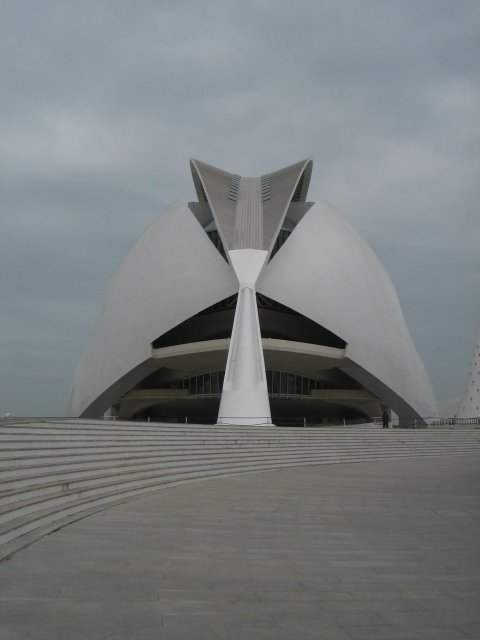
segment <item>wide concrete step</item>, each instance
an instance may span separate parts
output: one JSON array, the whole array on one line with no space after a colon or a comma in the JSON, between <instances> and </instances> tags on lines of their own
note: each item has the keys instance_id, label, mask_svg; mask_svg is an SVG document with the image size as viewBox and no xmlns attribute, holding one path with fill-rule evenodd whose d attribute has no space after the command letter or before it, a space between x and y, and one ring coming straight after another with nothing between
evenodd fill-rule
<instances>
[{"instance_id":1,"label":"wide concrete step","mask_svg":"<svg viewBox=\"0 0 480 640\"><path fill-rule=\"evenodd\" d=\"M183 482L202 479L203 477L211 477L216 475L212 472L205 476L198 474L179 474L174 478L165 478L165 482L144 483L143 485L121 491L111 491L95 497L87 496L77 497L73 496L69 501L52 504L39 508L32 513L18 513L15 519L0 524L0 545L37 528L55 521L58 517L63 517L87 510L91 511L96 507L115 502L121 501L133 496L157 490L164 484L179 484Z\"/></svg>"},{"instance_id":2,"label":"wide concrete step","mask_svg":"<svg viewBox=\"0 0 480 640\"><path fill-rule=\"evenodd\" d=\"M300 461L315 463L337 460L340 456L345 459L369 458L396 454L392 451L374 450L370 447L363 450L356 449L352 452L347 448L341 452L326 450L321 452L297 450L281 451L262 451L249 453L227 451L221 456L185 456L181 459L164 459L144 464L138 461L125 465L118 465L107 468L100 466L68 471L68 464L62 473L52 473L50 465L43 475L37 470L28 469L30 476L0 482L0 508L6 505L59 492L65 492L107 483L112 479L116 481L140 478L150 474L178 469L195 468L203 468L220 464L227 468L243 462L268 463L273 460L280 463L286 463ZM433 447L427 452L431 455L445 453L444 449ZM469 453L472 448L462 447L455 447L456 453ZM397 454L412 455L412 451L405 449Z\"/></svg>"},{"instance_id":3,"label":"wide concrete step","mask_svg":"<svg viewBox=\"0 0 480 640\"><path fill-rule=\"evenodd\" d=\"M26 452L31 451L35 454L46 449L58 452L67 449L74 452L89 451L94 448L110 447L116 449L123 447L138 449L152 447L196 446L197 447L225 445L238 445L252 447L259 446L282 445L291 444L309 446L318 446L331 444L336 445L349 442L364 443L370 442L375 443L385 441L389 443L402 442L428 443L472 442L480 442L480 435L470 436L466 438L431 438L427 439L402 437L386 437L366 438L352 437L340 439L336 438L309 439L305 438L271 438L262 440L244 439L238 440L221 438L209 439L178 438L141 440L125 441L117 438L103 439L88 438L83 441L57 440L44 439L35 441L25 439L6 442L0 442L0 455L10 455L9 452Z\"/></svg>"},{"instance_id":4,"label":"wide concrete step","mask_svg":"<svg viewBox=\"0 0 480 640\"><path fill-rule=\"evenodd\" d=\"M412 447L416 450L429 449L433 447L448 448L469 447L478 448L480 444L480 437L466 439L456 438L445 441L413 439L409 438L393 439L382 437L375 440L353 439L338 441L326 441L311 443L298 440L286 440L266 443L238 442L219 442L201 446L188 440L176 445L160 444L155 448L133 446L127 447L109 446L82 448L64 446L58 449L45 448L32 450L28 448L0 452L0 478L11 475L12 470L20 470L23 466L31 469L63 464L67 461L78 463L88 460L89 462L128 459L163 458L190 455L207 456L239 451L246 452L265 451L272 452L317 450L318 451L354 449L360 451L367 449L379 450L381 449L396 450L407 447Z\"/></svg>"},{"instance_id":5,"label":"wide concrete step","mask_svg":"<svg viewBox=\"0 0 480 640\"><path fill-rule=\"evenodd\" d=\"M55 464L55 460L66 457L81 459L109 458L136 455L140 457L148 455L162 456L168 454L184 454L186 450L205 454L212 453L220 454L228 448L235 450L254 451L260 448L267 448L271 450L285 450L289 448L324 450L330 448L356 448L360 450L366 447L379 448L394 448L410 446L420 449L435 446L446 447L469 446L476 447L480 446L480 435L466 439L428 440L417 438L386 438L382 436L376 440L356 439L352 438L335 441L326 440L313 442L307 442L299 440L288 440L257 442L246 441L232 442L227 441L207 442L192 441L187 439L182 442L170 443L155 442L146 446L135 443L128 445L120 445L111 442L100 444L94 443L90 446L68 446L67 442L60 446L51 446L47 443L39 447L21 443L16 447L12 444L0 452L1 469L21 465L27 466L31 463Z\"/></svg>"},{"instance_id":6,"label":"wide concrete step","mask_svg":"<svg viewBox=\"0 0 480 640\"><path fill-rule=\"evenodd\" d=\"M206 462L197 461L189 464L162 466L158 469L147 471L138 471L110 476L99 476L84 480L80 480L33 487L27 491L4 491L0 513L0 523L9 521L20 515L32 513L41 507L67 503L74 499L87 496L94 496L114 489L121 490L127 487L133 487L149 482L160 481L167 476L174 476L187 473L208 474L212 470L221 471L225 473L234 472L253 465L258 469L267 469L273 466L291 466L299 464L313 464L352 461L393 457L389 453L377 454L366 452L361 456L353 453L343 452L337 454L286 456L283 459L275 456L270 459L263 457L244 459L217 460ZM411 452L404 452L403 455L412 455ZM430 455L436 454L432 451Z\"/></svg>"},{"instance_id":7,"label":"wide concrete step","mask_svg":"<svg viewBox=\"0 0 480 640\"><path fill-rule=\"evenodd\" d=\"M480 430L473 430L457 432L446 431L396 430L344 432L334 433L330 431L313 435L311 430L300 430L295 434L278 432L274 434L254 438L248 433L244 437L236 436L223 436L216 434L199 436L195 434L172 434L152 436L147 438L127 437L122 437L117 434L112 434L108 437L100 434L84 434L80 437L59 436L55 437L37 435L33 436L24 435L15 437L11 435L0 437L1 448L2 452L22 450L40 451L46 448L51 448L56 450L64 448L79 449L89 449L95 446L135 447L156 446L168 446L189 443L199 446L226 442L248 444L273 444L286 442L309 443L360 441L373 442L386 440L388 442L404 441L421 442L447 442L465 440L480 441Z\"/></svg>"},{"instance_id":8,"label":"wide concrete step","mask_svg":"<svg viewBox=\"0 0 480 640\"><path fill-rule=\"evenodd\" d=\"M25 532L31 530L37 521L44 522L46 518L59 513L64 514L72 514L75 507L88 508L92 506L132 495L137 495L144 492L156 490L166 484L178 483L234 474L283 468L287 466L305 466L313 463L303 460L286 465L276 461L269 463L246 463L227 466L219 464L202 469L176 469L166 473L133 482L114 483L81 492L77 491L70 491L60 494L50 496L38 501L32 500L16 505L10 505L9 509L4 509L0 519L0 544L13 538L12 532Z\"/></svg>"},{"instance_id":9,"label":"wide concrete step","mask_svg":"<svg viewBox=\"0 0 480 640\"><path fill-rule=\"evenodd\" d=\"M19 439L26 436L32 439L37 437L44 438L64 438L70 441L102 437L120 439L179 438L191 437L206 438L222 438L243 439L247 436L258 441L270 437L321 438L332 435L336 438L355 436L366 437L378 435L378 432L393 434L391 437L403 436L407 437L413 434L417 436L436 437L451 434L479 433L480 427L455 427L430 429L396 429L382 430L380 426L349 427L293 428L261 427L223 427L211 426L179 427L165 426L141 428L136 428L117 426L106 427L101 424L97 427L91 426L87 428L80 426L72 429L70 425L61 427L53 426L37 426L30 427L10 426L0 423L0 440Z\"/></svg>"},{"instance_id":10,"label":"wide concrete step","mask_svg":"<svg viewBox=\"0 0 480 640\"><path fill-rule=\"evenodd\" d=\"M286 449L263 449L252 451L225 448L221 453L213 452L181 452L174 455L168 455L102 460L98 462L78 462L68 456L62 457L57 464L48 464L20 467L16 465L0 471L0 505L5 495L20 496L31 487L48 486L52 483L63 484L77 480L114 476L123 473L131 473L147 471L159 468L170 468L187 464L212 464L220 458L227 463L246 459L263 460L275 459L284 460L293 457L318 460L323 458L338 457L339 450L327 448L320 450L310 448L290 447ZM402 444L400 448L373 447L369 446L351 448L347 446L342 449L342 455L354 453L355 456L414 453L420 454L425 449L417 447L413 449ZM449 448L449 452L468 453L473 449L470 445L458 444ZM433 446L428 448L427 453L445 453L445 448Z\"/></svg>"},{"instance_id":11,"label":"wide concrete step","mask_svg":"<svg viewBox=\"0 0 480 640\"><path fill-rule=\"evenodd\" d=\"M87 511L93 513L109 504L118 503L132 497L156 491L166 485L170 486L222 476L259 471L265 471L284 468L288 466L303 466L312 465L311 461L301 461L296 463L285 464L274 462L268 465L262 464L251 464L239 465L229 469L221 468L212 468L201 471L197 470L172 474L165 474L163 478L136 483L135 486L125 484L106 491L85 495L71 494L68 500L52 500L50 504L42 503L34 512L17 512L15 518L0 524L0 560L3 556L3 545L32 531L38 530L38 537L44 536L44 527L48 526L60 519ZM349 459L339 459L323 463L328 464L353 461ZM19 538L17 548L23 548L24 542ZM10 544L8 548L9 555L12 548Z\"/></svg>"},{"instance_id":12,"label":"wide concrete step","mask_svg":"<svg viewBox=\"0 0 480 640\"><path fill-rule=\"evenodd\" d=\"M290 435L297 437L323 437L327 434L332 434L338 437L354 434L358 434L366 437L370 434L386 433L395 434L428 434L433 437L443 434L460 434L476 432L480 431L480 425L463 425L441 426L413 429L395 429L383 430L380 425L369 424L352 426L290 427L278 427L187 425L158 424L146 423L93 422L88 424L62 423L44 423L14 424L7 422L0 422L0 437L19 436L62 436L73 439L84 436L149 437L185 436L210 437L254 438L259 439L266 437L286 437Z\"/></svg>"},{"instance_id":13,"label":"wide concrete step","mask_svg":"<svg viewBox=\"0 0 480 640\"><path fill-rule=\"evenodd\" d=\"M472 428L460 430L383 430L376 427L305 429L301 428L251 427L214 427L203 425L162 425L79 421L66 423L49 422L0 426L0 545L0 555L8 554L55 527L123 500L157 490L163 486L200 480L221 475L278 469L287 467L428 455L480 455L480 430Z\"/></svg>"},{"instance_id":14,"label":"wide concrete step","mask_svg":"<svg viewBox=\"0 0 480 640\"><path fill-rule=\"evenodd\" d=\"M105 442L113 441L129 444L137 442L144 444L150 442L179 442L187 440L199 442L236 441L264 442L290 440L315 441L332 440L339 441L353 438L358 439L372 440L381 437L393 439L407 438L421 440L446 440L457 438L480 437L480 429L463 430L455 432L444 430L433 431L425 430L402 430L398 429L380 430L340 430L336 433L332 430L298 429L295 433L278 431L271 433L265 433L255 436L249 433L236 435L215 433L190 433L122 434L113 432L108 434L95 432L74 434L3 434L0 429L0 441L6 445L14 443L29 442L33 444L47 442L51 443L64 442L81 445L92 441Z\"/></svg>"}]
</instances>

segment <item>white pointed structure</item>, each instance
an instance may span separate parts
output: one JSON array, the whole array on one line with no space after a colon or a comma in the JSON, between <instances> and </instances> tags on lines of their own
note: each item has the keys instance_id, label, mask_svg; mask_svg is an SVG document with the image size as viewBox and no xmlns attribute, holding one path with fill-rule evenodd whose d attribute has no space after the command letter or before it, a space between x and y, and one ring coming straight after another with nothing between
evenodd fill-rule
<instances>
[{"instance_id":1,"label":"white pointed structure","mask_svg":"<svg viewBox=\"0 0 480 640\"><path fill-rule=\"evenodd\" d=\"M480 418L480 331L479 331L471 359L470 366L461 402L455 417L461 419Z\"/></svg>"},{"instance_id":2,"label":"white pointed structure","mask_svg":"<svg viewBox=\"0 0 480 640\"><path fill-rule=\"evenodd\" d=\"M255 249L230 250L229 256L239 282L239 291L228 356L217 424L271 424L271 417L261 335L257 307L255 285L267 258L267 251Z\"/></svg>"},{"instance_id":3,"label":"white pointed structure","mask_svg":"<svg viewBox=\"0 0 480 640\"><path fill-rule=\"evenodd\" d=\"M199 199L205 198L210 206L220 236L239 282L239 291L226 368L217 424L271 424L271 417L261 335L257 307L255 285L272 250L290 204L297 191L307 193L312 163L310 159L295 164L274 173L257 178L246 178L220 170L197 160L191 160L192 172Z\"/></svg>"}]
</instances>

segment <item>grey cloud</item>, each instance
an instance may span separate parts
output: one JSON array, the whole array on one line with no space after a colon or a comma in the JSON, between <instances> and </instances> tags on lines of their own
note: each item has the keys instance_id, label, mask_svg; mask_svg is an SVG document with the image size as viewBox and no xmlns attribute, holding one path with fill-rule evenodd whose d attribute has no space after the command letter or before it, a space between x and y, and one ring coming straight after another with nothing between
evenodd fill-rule
<instances>
[{"instance_id":1,"label":"grey cloud","mask_svg":"<svg viewBox=\"0 0 480 640\"><path fill-rule=\"evenodd\" d=\"M467 366L480 316L478 234L478 139L479 91L477 85L479 8L475 1L426 0L401 2L340 0L286 2L247 0L240 5L219 0L170 2L118 0L76 3L48 0L39 4L18 0L2 3L0 25L2 86L0 134L2 138L2 210L0 262L2 269L2 390L0 411L62 413L67 386L97 313L105 284L131 244L170 200L194 198L188 167L189 155L247 175L257 175L312 155L315 161L310 198L331 201L372 245L396 284L410 329L440 398L461 394L462 376ZM23 380L40 389L26 399L21 391Z\"/></svg>"}]
</instances>

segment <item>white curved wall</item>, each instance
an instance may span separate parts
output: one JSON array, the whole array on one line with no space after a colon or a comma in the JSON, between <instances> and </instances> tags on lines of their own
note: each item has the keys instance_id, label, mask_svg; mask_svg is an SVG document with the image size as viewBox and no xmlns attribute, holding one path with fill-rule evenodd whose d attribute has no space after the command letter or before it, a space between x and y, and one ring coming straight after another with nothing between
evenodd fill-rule
<instances>
[{"instance_id":1,"label":"white curved wall","mask_svg":"<svg viewBox=\"0 0 480 640\"><path fill-rule=\"evenodd\" d=\"M317 202L304 216L281 249L268 264L258 282L257 290L303 314L336 334L348 343L346 356L380 382L378 388L382 388L394 411L396 406L404 413L407 405L412 409L406 413L428 416L438 415L436 401L427 375L408 332L393 284L373 251L332 206ZM357 375L353 366L351 375Z\"/></svg>"},{"instance_id":2,"label":"white curved wall","mask_svg":"<svg viewBox=\"0 0 480 640\"><path fill-rule=\"evenodd\" d=\"M238 284L233 270L221 256L185 203L176 200L155 220L134 245L116 271L106 290L101 311L95 325L92 337L76 371L66 415L80 416L94 400L118 380L151 356L151 342L183 321L216 302L237 292Z\"/></svg>"}]
</instances>

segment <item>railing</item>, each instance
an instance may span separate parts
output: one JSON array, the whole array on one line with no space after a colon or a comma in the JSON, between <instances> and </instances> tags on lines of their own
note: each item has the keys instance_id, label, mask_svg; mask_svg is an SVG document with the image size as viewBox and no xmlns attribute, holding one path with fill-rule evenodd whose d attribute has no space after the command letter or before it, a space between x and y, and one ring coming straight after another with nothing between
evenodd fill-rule
<instances>
[{"instance_id":1,"label":"railing","mask_svg":"<svg viewBox=\"0 0 480 640\"><path fill-rule=\"evenodd\" d=\"M467 425L480 425L480 417L464 418L450 418L428 417L424 417L407 420L396 418L390 420L389 425L391 428L424 429L429 427L444 426ZM382 425L382 417L374 417L373 420L374 424L378 425Z\"/></svg>"},{"instance_id":2,"label":"railing","mask_svg":"<svg viewBox=\"0 0 480 640\"><path fill-rule=\"evenodd\" d=\"M273 426L283 427L321 428L363 425L370 425L376 427L382 427L382 417L348 419L343 417L336 417L326 418L321 421L317 419L300 416L272 416L271 421L265 417L252 418L252 426L264 426L273 422ZM454 426L480 426L480 416L468 418L450 418L426 417L409 420L402 420L395 418L389 421L389 428L420 429ZM149 417L145 418L125 418L117 416L101 415L91 420L108 421L160 423L177 424L217 424L217 416L182 416L175 419ZM76 418L57 416L19 416L5 415L0 417L0 425L7 424L38 422L61 422L76 421L82 418ZM240 423L245 419L238 417ZM229 420L235 420L235 417L229 417Z\"/></svg>"},{"instance_id":3,"label":"railing","mask_svg":"<svg viewBox=\"0 0 480 640\"><path fill-rule=\"evenodd\" d=\"M431 424L435 426L452 425L480 425L480 416L469 418L435 418Z\"/></svg>"}]
</instances>

